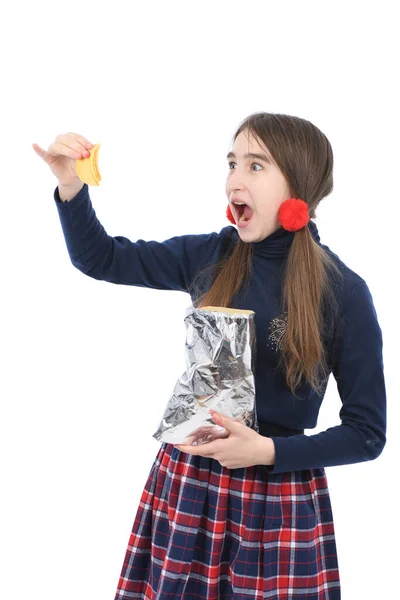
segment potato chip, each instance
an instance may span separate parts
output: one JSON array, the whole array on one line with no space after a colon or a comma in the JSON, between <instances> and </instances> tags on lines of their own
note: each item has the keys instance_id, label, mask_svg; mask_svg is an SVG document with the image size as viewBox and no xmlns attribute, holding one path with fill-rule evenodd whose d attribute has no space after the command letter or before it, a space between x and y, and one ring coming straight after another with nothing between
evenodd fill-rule
<instances>
[{"instance_id":1,"label":"potato chip","mask_svg":"<svg viewBox=\"0 0 400 600\"><path fill-rule=\"evenodd\" d=\"M77 174L81 181L89 185L98 186L101 180L101 178L98 166L98 155L100 144L97 144L91 149L89 158L83 158L76 161L76 170Z\"/></svg>"}]
</instances>

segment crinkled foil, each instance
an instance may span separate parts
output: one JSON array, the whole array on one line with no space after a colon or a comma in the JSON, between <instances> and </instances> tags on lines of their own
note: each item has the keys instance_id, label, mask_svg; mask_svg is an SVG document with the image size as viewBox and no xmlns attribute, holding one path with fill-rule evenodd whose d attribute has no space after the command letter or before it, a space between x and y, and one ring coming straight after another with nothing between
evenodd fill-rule
<instances>
[{"instance_id":1,"label":"crinkled foil","mask_svg":"<svg viewBox=\"0 0 400 600\"><path fill-rule=\"evenodd\" d=\"M245 424L259 432L255 401L255 382L253 373L256 352L254 312L220 307L206 307L196 308L190 305L185 314L186 337L185 352L186 370L176 383L157 431L153 437L159 441L176 444L202 445L220 437L226 437L230 434L222 427L214 423L209 412L210 408Z\"/></svg>"}]
</instances>

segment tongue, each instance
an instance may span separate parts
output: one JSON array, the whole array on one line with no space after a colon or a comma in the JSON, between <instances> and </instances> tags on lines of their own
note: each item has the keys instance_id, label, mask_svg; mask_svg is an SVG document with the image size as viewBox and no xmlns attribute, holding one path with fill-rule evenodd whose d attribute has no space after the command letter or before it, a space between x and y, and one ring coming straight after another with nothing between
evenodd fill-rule
<instances>
[{"instance_id":1,"label":"tongue","mask_svg":"<svg viewBox=\"0 0 400 600\"><path fill-rule=\"evenodd\" d=\"M252 208L251 208L247 205L245 205L244 211L243 213L247 221L248 220L252 217L253 212Z\"/></svg>"}]
</instances>

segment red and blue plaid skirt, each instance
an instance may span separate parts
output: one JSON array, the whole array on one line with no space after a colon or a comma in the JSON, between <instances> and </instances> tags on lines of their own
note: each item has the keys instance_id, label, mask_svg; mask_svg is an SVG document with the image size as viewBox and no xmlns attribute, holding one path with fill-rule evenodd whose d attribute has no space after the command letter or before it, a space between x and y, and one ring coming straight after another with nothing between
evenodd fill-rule
<instances>
[{"instance_id":1,"label":"red and blue plaid skirt","mask_svg":"<svg viewBox=\"0 0 400 600\"><path fill-rule=\"evenodd\" d=\"M323 468L272 474L262 465L232 469L225 468L215 459L184 453L168 443L162 443L149 474L134 522L114 600L138 599L143 600L252 600L256 599L283 600L340 600L340 584L333 518L326 476Z\"/></svg>"}]
</instances>

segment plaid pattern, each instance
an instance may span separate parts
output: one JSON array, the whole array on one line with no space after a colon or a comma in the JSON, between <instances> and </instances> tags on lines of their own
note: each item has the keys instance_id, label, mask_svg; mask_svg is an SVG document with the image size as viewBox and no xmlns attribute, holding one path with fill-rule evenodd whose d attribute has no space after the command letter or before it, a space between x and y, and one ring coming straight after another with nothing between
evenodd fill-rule
<instances>
[{"instance_id":1,"label":"plaid pattern","mask_svg":"<svg viewBox=\"0 0 400 600\"><path fill-rule=\"evenodd\" d=\"M152 467L142 495L130 537L114 600L138 599L143 600L251 600L255 599L286 600L340 600L340 582L332 512L325 470L317 469L271 474L261 465L236 469L224 468L217 460L181 452L171 444L162 443Z\"/></svg>"}]
</instances>

